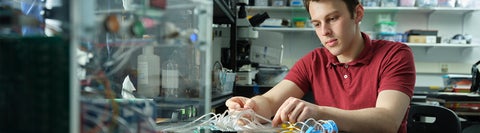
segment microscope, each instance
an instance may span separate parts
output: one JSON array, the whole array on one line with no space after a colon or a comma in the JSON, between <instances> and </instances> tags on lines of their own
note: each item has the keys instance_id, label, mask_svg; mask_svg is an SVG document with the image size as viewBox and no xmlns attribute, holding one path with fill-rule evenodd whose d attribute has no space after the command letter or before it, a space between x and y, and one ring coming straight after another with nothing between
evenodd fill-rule
<instances>
[{"instance_id":1,"label":"microscope","mask_svg":"<svg viewBox=\"0 0 480 133\"><path fill-rule=\"evenodd\" d=\"M235 67L242 67L242 66L251 64L250 56L250 52L251 40L259 38L258 37L259 33L254 28L254 27L259 25L263 22L268 18L270 17L268 15L265 11L263 14L259 14L255 15L249 19L247 17L247 13L245 7L245 6L249 4L249 0L238 0L237 5L239 9L237 17L237 21L236 25L237 29L237 62L237 66Z\"/></svg>"}]
</instances>

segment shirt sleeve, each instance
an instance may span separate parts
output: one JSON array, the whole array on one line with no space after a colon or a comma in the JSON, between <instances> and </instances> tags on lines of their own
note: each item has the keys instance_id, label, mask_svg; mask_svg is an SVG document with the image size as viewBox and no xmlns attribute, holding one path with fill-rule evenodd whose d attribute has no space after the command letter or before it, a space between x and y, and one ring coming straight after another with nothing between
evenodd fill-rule
<instances>
[{"instance_id":1,"label":"shirt sleeve","mask_svg":"<svg viewBox=\"0 0 480 133\"><path fill-rule=\"evenodd\" d=\"M301 89L304 93L309 91L309 88L311 88L311 84L309 80L308 79L308 71L311 65L312 61L312 56L313 52L310 52L310 53L306 55L297 61L292 67L284 79L287 80L294 82L297 86L301 88Z\"/></svg>"},{"instance_id":2,"label":"shirt sleeve","mask_svg":"<svg viewBox=\"0 0 480 133\"><path fill-rule=\"evenodd\" d=\"M386 62L383 68L383 71L381 75L380 87L378 92L385 90L397 90L402 92L411 97L413 96L413 92L416 78L416 75L413 55L411 49L407 46L403 44L399 44L401 47L396 50L389 51L390 56L390 60L386 59Z\"/></svg>"}]
</instances>

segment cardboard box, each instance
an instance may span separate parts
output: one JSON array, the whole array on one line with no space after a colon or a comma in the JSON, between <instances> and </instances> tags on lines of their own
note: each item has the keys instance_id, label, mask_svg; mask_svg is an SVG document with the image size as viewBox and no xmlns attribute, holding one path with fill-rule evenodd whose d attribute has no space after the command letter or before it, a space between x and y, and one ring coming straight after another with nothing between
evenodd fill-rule
<instances>
[{"instance_id":1,"label":"cardboard box","mask_svg":"<svg viewBox=\"0 0 480 133\"><path fill-rule=\"evenodd\" d=\"M436 36L432 36L418 35L410 35L408 38L408 42L411 43L435 43L437 42L437 38Z\"/></svg>"},{"instance_id":2,"label":"cardboard box","mask_svg":"<svg viewBox=\"0 0 480 133\"><path fill-rule=\"evenodd\" d=\"M436 30L419 30L414 29L407 31L406 34L411 35L427 35L436 36L438 35L438 31Z\"/></svg>"}]
</instances>

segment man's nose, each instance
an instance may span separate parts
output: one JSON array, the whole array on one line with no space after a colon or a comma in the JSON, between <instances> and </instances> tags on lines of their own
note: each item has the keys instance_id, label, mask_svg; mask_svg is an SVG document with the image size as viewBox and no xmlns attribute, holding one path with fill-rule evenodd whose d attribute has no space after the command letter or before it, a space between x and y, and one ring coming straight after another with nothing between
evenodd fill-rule
<instances>
[{"instance_id":1,"label":"man's nose","mask_svg":"<svg viewBox=\"0 0 480 133\"><path fill-rule=\"evenodd\" d=\"M326 36L330 35L332 31L331 30L330 25L326 24L321 27L321 32L322 36Z\"/></svg>"}]
</instances>

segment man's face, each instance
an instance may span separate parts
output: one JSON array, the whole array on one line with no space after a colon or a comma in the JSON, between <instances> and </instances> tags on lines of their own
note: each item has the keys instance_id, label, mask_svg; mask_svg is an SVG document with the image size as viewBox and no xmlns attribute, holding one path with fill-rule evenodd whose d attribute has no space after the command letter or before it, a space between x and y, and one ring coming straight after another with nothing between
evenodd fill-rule
<instances>
[{"instance_id":1,"label":"man's face","mask_svg":"<svg viewBox=\"0 0 480 133\"><path fill-rule=\"evenodd\" d=\"M336 56L344 54L348 52L354 52L351 48L356 32L357 28L357 22L352 18L346 5L342 0L321 0L317 2L310 2L309 10L312 21L313 26L315 27L315 31L325 48L327 48L330 52L332 54Z\"/></svg>"}]
</instances>

